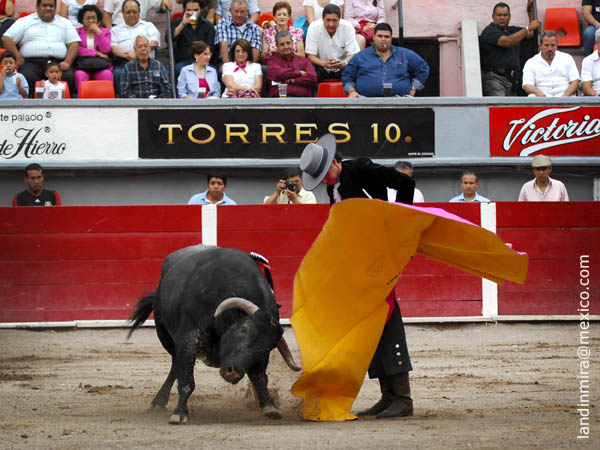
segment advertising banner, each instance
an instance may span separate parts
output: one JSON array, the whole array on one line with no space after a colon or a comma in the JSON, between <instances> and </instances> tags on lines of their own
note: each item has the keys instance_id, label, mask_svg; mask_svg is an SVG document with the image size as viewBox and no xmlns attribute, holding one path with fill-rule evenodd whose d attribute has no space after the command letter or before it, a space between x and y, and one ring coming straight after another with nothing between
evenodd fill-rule
<instances>
[{"instance_id":1,"label":"advertising banner","mask_svg":"<svg viewBox=\"0 0 600 450\"><path fill-rule=\"evenodd\" d=\"M600 107L576 107L491 107L489 113L490 143L490 156L516 157L543 154L550 156L600 156Z\"/></svg>"},{"instance_id":2,"label":"advertising banner","mask_svg":"<svg viewBox=\"0 0 600 450\"><path fill-rule=\"evenodd\" d=\"M2 161L45 162L104 160L137 160L138 137L137 132L137 110L133 108L12 108L0 109L0 166Z\"/></svg>"},{"instance_id":3,"label":"advertising banner","mask_svg":"<svg viewBox=\"0 0 600 450\"><path fill-rule=\"evenodd\" d=\"M396 109L374 108L309 108L281 109L254 108L210 109L159 109L139 111L139 157L151 159L215 159L219 158L260 159L275 159L298 158L305 146L327 133L336 135L338 148L345 157L394 158L434 157L434 112L432 108Z\"/></svg>"}]
</instances>

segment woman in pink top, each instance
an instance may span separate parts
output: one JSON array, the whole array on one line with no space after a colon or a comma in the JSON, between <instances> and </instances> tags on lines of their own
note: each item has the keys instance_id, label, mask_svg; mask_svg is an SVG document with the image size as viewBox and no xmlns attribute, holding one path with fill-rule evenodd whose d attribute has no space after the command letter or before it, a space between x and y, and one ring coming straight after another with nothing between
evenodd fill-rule
<instances>
[{"instance_id":1,"label":"woman in pink top","mask_svg":"<svg viewBox=\"0 0 600 450\"><path fill-rule=\"evenodd\" d=\"M77 91L80 92L80 84L91 79L113 81L113 68L110 62L108 55L111 49L111 37L110 30L99 26L102 14L99 8L95 5L86 5L78 12L78 20L84 25L76 30L81 39L78 55L80 57L99 57L105 59L109 62L109 67L105 69L94 71L87 71L79 69L75 69L75 76Z\"/></svg>"},{"instance_id":2,"label":"woman in pink top","mask_svg":"<svg viewBox=\"0 0 600 450\"><path fill-rule=\"evenodd\" d=\"M379 23L386 22L384 0L345 0L346 12L344 18L352 23L356 30L358 36L356 36L360 49L364 49L368 43L372 43L374 28Z\"/></svg>"}]
</instances>

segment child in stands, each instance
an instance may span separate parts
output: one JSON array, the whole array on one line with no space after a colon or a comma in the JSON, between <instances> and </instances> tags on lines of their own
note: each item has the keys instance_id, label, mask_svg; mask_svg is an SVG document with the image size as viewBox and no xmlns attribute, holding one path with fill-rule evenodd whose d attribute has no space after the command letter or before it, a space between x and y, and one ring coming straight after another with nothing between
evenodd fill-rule
<instances>
[{"instance_id":1,"label":"child in stands","mask_svg":"<svg viewBox=\"0 0 600 450\"><path fill-rule=\"evenodd\" d=\"M65 98L66 83L61 81L62 72L57 62L49 62L46 68L45 77L46 75L47 80L40 83L44 89L43 99L58 99Z\"/></svg>"},{"instance_id":2,"label":"child in stands","mask_svg":"<svg viewBox=\"0 0 600 450\"><path fill-rule=\"evenodd\" d=\"M29 87L26 78L21 74L16 71L16 59L14 54L10 51L5 51L0 57L0 99L22 99L28 97L28 91Z\"/></svg>"}]
</instances>

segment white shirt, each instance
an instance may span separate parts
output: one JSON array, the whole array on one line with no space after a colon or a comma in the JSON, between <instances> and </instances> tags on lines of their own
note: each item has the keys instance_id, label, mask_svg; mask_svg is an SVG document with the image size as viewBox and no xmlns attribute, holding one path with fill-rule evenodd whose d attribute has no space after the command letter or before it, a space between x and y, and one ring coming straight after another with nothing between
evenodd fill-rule
<instances>
[{"instance_id":1,"label":"white shirt","mask_svg":"<svg viewBox=\"0 0 600 450\"><path fill-rule=\"evenodd\" d=\"M322 19L314 21L308 28L305 47L306 53L315 55L320 59L325 61L331 59L343 60L348 56L359 52L360 49L356 40L356 34L354 28L351 23L343 19L340 20L339 25L333 37L330 36L325 27Z\"/></svg>"},{"instance_id":2,"label":"white shirt","mask_svg":"<svg viewBox=\"0 0 600 450\"><path fill-rule=\"evenodd\" d=\"M151 41L153 40L160 44L160 34L155 25L149 22L141 20L135 25L130 27L125 23L123 23L111 28L111 44L116 45L126 51L133 51L135 40L138 35L146 36ZM154 51L152 51L150 56L154 57Z\"/></svg>"},{"instance_id":3,"label":"white shirt","mask_svg":"<svg viewBox=\"0 0 600 450\"><path fill-rule=\"evenodd\" d=\"M314 16L315 20L320 19L322 19L322 12L324 8L320 6L317 0L304 0L303 5L304 6L310 6L313 8ZM344 0L330 0L329 4L333 4L341 7L342 6L344 5Z\"/></svg>"},{"instance_id":4,"label":"white shirt","mask_svg":"<svg viewBox=\"0 0 600 450\"><path fill-rule=\"evenodd\" d=\"M237 65L235 62L228 62L222 65L222 76L231 75L235 83L248 87L249 89L254 87L256 76L262 76L261 64L248 62L244 70L240 69L236 71ZM226 92L222 97L227 97Z\"/></svg>"},{"instance_id":5,"label":"white shirt","mask_svg":"<svg viewBox=\"0 0 600 450\"><path fill-rule=\"evenodd\" d=\"M89 4L92 5L96 5L98 0L85 0L84 3L80 4L75 0L61 0L67 7L68 12L67 13L67 19L71 22L73 26L77 28L83 26L83 25L78 22L77 17L79 12L84 6ZM88 48L93 48L93 45L90 47Z\"/></svg>"},{"instance_id":6,"label":"white shirt","mask_svg":"<svg viewBox=\"0 0 600 450\"><path fill-rule=\"evenodd\" d=\"M104 0L104 11L112 14L112 19L111 17L112 24L118 25L124 23L124 19L122 13L122 6L125 0ZM152 9L158 10L161 5L161 0L137 0L140 4L140 20L146 20L147 15L149 10Z\"/></svg>"},{"instance_id":7,"label":"white shirt","mask_svg":"<svg viewBox=\"0 0 600 450\"><path fill-rule=\"evenodd\" d=\"M48 81L44 82L44 90L43 99L61 99L65 97L65 84L58 82L57 84L53 84Z\"/></svg>"},{"instance_id":8,"label":"white shirt","mask_svg":"<svg viewBox=\"0 0 600 450\"><path fill-rule=\"evenodd\" d=\"M46 57L50 57L58 59L64 59L67 54L67 44L81 41L75 29L68 20L56 14L51 22L45 22L40 19L37 13L33 13L23 18L19 19L4 33L4 36L11 38L15 43L20 44L20 53L25 58Z\"/></svg>"},{"instance_id":9,"label":"white shirt","mask_svg":"<svg viewBox=\"0 0 600 450\"><path fill-rule=\"evenodd\" d=\"M600 56L598 55L598 51L594 51L593 53L583 59L582 63L581 78L581 82L592 81L592 88L598 93L600 93Z\"/></svg>"},{"instance_id":10,"label":"white shirt","mask_svg":"<svg viewBox=\"0 0 600 450\"><path fill-rule=\"evenodd\" d=\"M568 87L569 83L580 78L575 62L572 56L566 53L560 51L556 51L555 55L550 65L542 58L541 52L528 60L525 64L523 71L523 86L527 85L531 85L541 90L548 96L562 96Z\"/></svg>"},{"instance_id":11,"label":"white shirt","mask_svg":"<svg viewBox=\"0 0 600 450\"><path fill-rule=\"evenodd\" d=\"M315 204L317 203L315 195L313 193L302 188L299 192L297 196L300 203L305 204ZM284 191L282 191L276 200L276 204L292 204L288 197L287 193ZM265 204L270 197L265 195L263 203Z\"/></svg>"}]
</instances>

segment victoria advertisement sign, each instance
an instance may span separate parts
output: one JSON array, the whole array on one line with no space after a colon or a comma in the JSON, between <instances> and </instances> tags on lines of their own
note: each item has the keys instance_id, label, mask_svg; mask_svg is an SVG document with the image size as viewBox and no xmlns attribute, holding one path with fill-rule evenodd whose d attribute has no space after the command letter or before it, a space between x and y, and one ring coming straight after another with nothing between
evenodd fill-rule
<instances>
[{"instance_id":1,"label":"victoria advertisement sign","mask_svg":"<svg viewBox=\"0 0 600 450\"><path fill-rule=\"evenodd\" d=\"M490 134L490 156L503 156L507 157L534 156L538 154L544 154L550 156L600 156L600 107L588 107L577 106L573 107L492 107L489 112Z\"/></svg>"},{"instance_id":2,"label":"victoria advertisement sign","mask_svg":"<svg viewBox=\"0 0 600 450\"><path fill-rule=\"evenodd\" d=\"M139 110L139 157L150 159L206 159L229 158L271 159L298 158L305 146L327 133L336 135L337 147L345 157L365 156L371 158L414 158L434 156L434 111L430 108L395 109L375 108L313 108L279 109L260 108L226 109L165 109Z\"/></svg>"}]
</instances>

